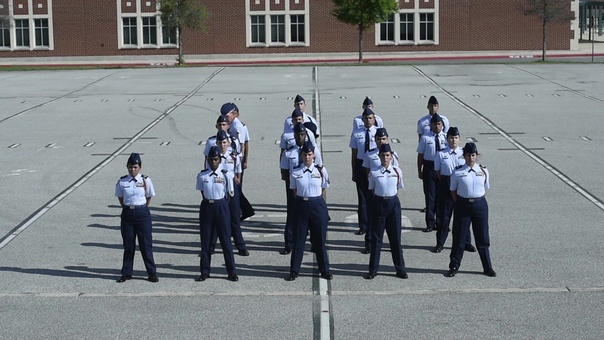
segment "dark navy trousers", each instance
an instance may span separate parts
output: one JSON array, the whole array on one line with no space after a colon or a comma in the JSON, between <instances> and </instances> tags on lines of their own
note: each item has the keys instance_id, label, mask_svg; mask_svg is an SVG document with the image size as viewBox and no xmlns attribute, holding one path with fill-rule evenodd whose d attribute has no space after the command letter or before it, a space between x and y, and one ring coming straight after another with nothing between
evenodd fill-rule
<instances>
[{"instance_id":1,"label":"dark navy trousers","mask_svg":"<svg viewBox=\"0 0 604 340\"><path fill-rule=\"evenodd\" d=\"M293 190L289 188L290 182L289 178L285 181L286 191L286 221L284 231L284 238L285 248L289 249L293 249L294 240L293 229L294 221L294 213L293 209L295 197Z\"/></svg>"},{"instance_id":2,"label":"dark navy trousers","mask_svg":"<svg viewBox=\"0 0 604 340\"><path fill-rule=\"evenodd\" d=\"M454 206L454 220L452 233L453 237L449 268L452 269L458 269L461 263L467 241L470 231L470 225L472 225L477 250L480 256L484 271L493 269L492 268L489 250L490 243L489 236L488 213L488 205L486 199L483 197L471 200L458 196Z\"/></svg>"},{"instance_id":3,"label":"dark navy trousers","mask_svg":"<svg viewBox=\"0 0 604 340\"><path fill-rule=\"evenodd\" d=\"M373 198L374 211L376 222L375 221L373 233L369 269L369 273L377 273L379 266L384 233L386 231L389 242L394 265L397 272L405 271L405 266L401 242L401 231L402 227L401 220L401 207L400 202L397 196L386 198L375 196Z\"/></svg>"},{"instance_id":4,"label":"dark navy trousers","mask_svg":"<svg viewBox=\"0 0 604 340\"><path fill-rule=\"evenodd\" d=\"M128 207L122 208L121 219L121 231L124 249L123 260L122 275L132 276L133 272L133 266L136 243L136 239L138 239L139 247L148 276L152 276L156 275L156 266L154 260L152 249L152 224L150 212L148 206L136 206L134 210Z\"/></svg>"},{"instance_id":5,"label":"dark navy trousers","mask_svg":"<svg viewBox=\"0 0 604 340\"><path fill-rule=\"evenodd\" d=\"M357 158L353 169L353 173L355 180L357 192L358 204L357 212L358 214L358 225L360 230L367 232L369 226L368 217L368 196L370 195L368 187L369 186L368 179L365 169L362 165L363 161Z\"/></svg>"},{"instance_id":6,"label":"dark navy trousers","mask_svg":"<svg viewBox=\"0 0 604 340\"><path fill-rule=\"evenodd\" d=\"M317 258L318 268L321 273L329 272L329 261L326 246L326 239L328 220L328 211L326 203L322 196L309 198L307 201L300 197L295 197L294 208L294 241L290 265L290 272L299 273L302 261L306 240L310 229L310 241Z\"/></svg>"},{"instance_id":7,"label":"dark navy trousers","mask_svg":"<svg viewBox=\"0 0 604 340\"><path fill-rule=\"evenodd\" d=\"M437 245L444 246L447 239L452 215L453 215L454 205L450 189L450 176L442 175L441 176L438 183L437 202L437 221L439 222L436 234ZM471 245L471 236L468 232L467 239L467 245Z\"/></svg>"},{"instance_id":8,"label":"dark navy trousers","mask_svg":"<svg viewBox=\"0 0 604 340\"><path fill-rule=\"evenodd\" d=\"M438 177L434 168L434 162L424 160L423 165L422 171L423 185L423 189L425 197L425 205L426 207L425 218L426 228L437 228L437 224L436 219L437 209L436 205L437 195Z\"/></svg>"},{"instance_id":9,"label":"dark navy trousers","mask_svg":"<svg viewBox=\"0 0 604 340\"><path fill-rule=\"evenodd\" d=\"M231 274L235 273L235 265L232 245L230 239L230 215L228 203L226 199L216 200L211 204L209 200L203 199L200 205L199 219L201 243L201 255L200 268L201 274L210 274L211 253L210 249L213 233L217 234L220 242L224 257L227 273Z\"/></svg>"},{"instance_id":10,"label":"dark navy trousers","mask_svg":"<svg viewBox=\"0 0 604 340\"><path fill-rule=\"evenodd\" d=\"M241 212L240 206L241 190L239 186L235 185L234 192L234 196L230 198L229 202L229 206L230 218L229 217L230 224L230 233L233 239L235 246L238 250L245 250L247 249L245 241L242 235L241 224L240 218ZM212 239L212 243L210 247L211 250L214 250L218 237L218 233L213 233Z\"/></svg>"}]
</instances>

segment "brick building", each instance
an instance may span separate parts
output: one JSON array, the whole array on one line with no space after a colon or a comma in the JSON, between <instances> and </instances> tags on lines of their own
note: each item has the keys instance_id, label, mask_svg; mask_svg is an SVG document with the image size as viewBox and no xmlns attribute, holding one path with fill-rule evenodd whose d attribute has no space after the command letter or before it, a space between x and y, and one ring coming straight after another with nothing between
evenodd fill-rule
<instances>
[{"instance_id":1,"label":"brick building","mask_svg":"<svg viewBox=\"0 0 604 340\"><path fill-rule=\"evenodd\" d=\"M113 56L138 55L177 55L177 41L175 31L162 26L158 11L158 0L0 0L0 14L4 19L0 24L0 57ZM201 0L209 14L204 31L184 31L183 36L184 54L233 54L354 52L358 50L358 33L355 27L338 22L330 13L333 5L332 0ZM518 6L520 0L398 0L400 11L388 21L377 25L364 35L364 52L472 51L477 50L541 50L541 25L538 18L524 16ZM578 42L578 24L575 20L568 24L551 24L548 33L548 50L575 50ZM580 0L568 0L569 8L578 14Z\"/></svg>"}]
</instances>

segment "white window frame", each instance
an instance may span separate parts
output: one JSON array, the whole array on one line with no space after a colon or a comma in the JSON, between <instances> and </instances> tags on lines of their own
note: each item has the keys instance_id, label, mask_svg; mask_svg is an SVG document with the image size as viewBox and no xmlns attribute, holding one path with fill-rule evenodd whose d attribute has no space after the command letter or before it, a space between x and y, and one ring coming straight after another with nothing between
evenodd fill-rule
<instances>
[{"instance_id":1,"label":"white window frame","mask_svg":"<svg viewBox=\"0 0 604 340\"><path fill-rule=\"evenodd\" d=\"M116 0L117 4L118 46L119 49L150 49L171 48L178 47L178 33L177 31L176 41L172 43L164 43L163 34L163 24L161 20L160 2L156 1L156 12L142 12L143 3L147 3L147 0ZM123 31L124 27L123 22L123 18L136 18L136 44L125 44ZM144 44L144 36L145 30L143 26L143 18L155 17L155 28L156 44ZM129 3L136 8L135 12L122 13L122 3Z\"/></svg>"},{"instance_id":2,"label":"white window frame","mask_svg":"<svg viewBox=\"0 0 604 340\"><path fill-rule=\"evenodd\" d=\"M285 9L283 10L274 10L252 11L250 7L250 0L246 0L246 47L278 47L301 46L310 46L309 5L310 0L304 0L304 10L290 10L290 1L284 1ZM285 18L285 42L272 42L272 27L271 16L275 15L283 15ZM291 37L292 33L291 15L302 15L304 18L304 42L292 41ZM264 25L265 33L264 31L265 42L252 42L252 16L262 16L266 19ZM265 2L265 9L270 7L270 2L276 0L260 0Z\"/></svg>"},{"instance_id":3,"label":"white window frame","mask_svg":"<svg viewBox=\"0 0 604 340\"><path fill-rule=\"evenodd\" d=\"M33 13L33 0L27 0L28 14L20 15L14 15L14 0L8 0L8 17L10 46L0 46L0 51L24 51L47 50L54 50L54 36L53 27L52 4L52 0L43 0L47 9L47 14L35 15ZM35 20L38 19L46 19L48 22L48 45L36 46L36 31ZM28 30L29 46L16 46L17 38L15 20L26 20L28 23Z\"/></svg>"},{"instance_id":4,"label":"white window frame","mask_svg":"<svg viewBox=\"0 0 604 340\"><path fill-rule=\"evenodd\" d=\"M388 40L381 40L381 23L377 23L375 26L375 42L376 46L408 45L439 45L439 0L434 0L434 8L427 9L419 8L420 0L411 0L414 1L414 9L400 9L394 16L394 41ZM434 31L433 32L433 40L422 40L420 36L420 14L433 14L434 19L433 24ZM400 39L401 26L400 14L413 14L413 25L414 35L413 40L404 40Z\"/></svg>"}]
</instances>

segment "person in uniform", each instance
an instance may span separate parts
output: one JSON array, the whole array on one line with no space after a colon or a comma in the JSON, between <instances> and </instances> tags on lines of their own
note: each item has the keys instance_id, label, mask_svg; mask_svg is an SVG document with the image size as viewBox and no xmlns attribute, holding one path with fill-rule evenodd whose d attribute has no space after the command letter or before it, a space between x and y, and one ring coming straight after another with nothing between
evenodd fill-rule
<instances>
[{"instance_id":1,"label":"person in uniform","mask_svg":"<svg viewBox=\"0 0 604 340\"><path fill-rule=\"evenodd\" d=\"M465 164L457 167L451 178L450 190L454 201L454 219L452 232L453 236L452 247L450 257L449 270L445 276L454 277L458 272L462 259L471 225L473 231L477 249L483 266L483 273L490 277L495 277L496 273L492 267L489 249L490 245L488 217L488 205L485 196L485 190L490 188L489 173L486 167L477 163L478 151L475 143L466 143L463 149Z\"/></svg>"},{"instance_id":2,"label":"person in uniform","mask_svg":"<svg viewBox=\"0 0 604 340\"><path fill-rule=\"evenodd\" d=\"M320 276L328 281L334 277L329 270L329 261L326 246L326 240L328 220L328 211L325 199L325 189L329 186L329 182L327 170L314 164L314 146L308 142L302 146L302 155L303 164L293 169L290 176L290 187L295 195L294 224L294 241L290 267L290 274L286 277L286 281L293 281L298 277L303 257L304 248L309 230L310 230L311 245L316 255Z\"/></svg>"},{"instance_id":3,"label":"person in uniform","mask_svg":"<svg viewBox=\"0 0 604 340\"><path fill-rule=\"evenodd\" d=\"M124 248L123 261L121 276L117 281L119 284L132 279L136 240L138 238L139 247L148 276L148 281L153 282L158 282L158 278L152 248L152 222L149 207L151 199L155 194L153 183L149 177L141 174L142 162L139 153L132 153L127 160L128 175L122 176L116 184L115 190L115 194L122 208L120 225Z\"/></svg>"},{"instance_id":4,"label":"person in uniform","mask_svg":"<svg viewBox=\"0 0 604 340\"><path fill-rule=\"evenodd\" d=\"M422 135L431 131L431 118L436 114L438 114L439 106L438 101L435 96L430 96L429 100L427 105L428 113L427 115L420 118L417 123L417 127L418 139L421 139ZM448 119L444 115L439 114L443 122L443 132L447 133L450 125Z\"/></svg>"},{"instance_id":5,"label":"person in uniform","mask_svg":"<svg viewBox=\"0 0 604 340\"><path fill-rule=\"evenodd\" d=\"M242 171L241 164L241 155L236 153L230 146L229 138L225 131L218 131L216 136L217 146L220 152L221 162L221 169L226 170L234 175L234 194L229 200L230 221L231 235L240 256L249 256L249 252L242 234L240 217L241 213L240 206L240 200L241 190L239 186L239 182ZM214 233L210 249L213 253L218 235Z\"/></svg>"},{"instance_id":6,"label":"person in uniform","mask_svg":"<svg viewBox=\"0 0 604 340\"><path fill-rule=\"evenodd\" d=\"M357 129L365 127L364 126L363 120L362 118L362 114L357 116L353 119L353 125L352 130L353 132ZM362 105L362 109L364 110L368 108L372 110L374 109L374 104L371 98L367 97L363 101ZM383 121L381 117L377 115L375 115L375 124L377 128L381 128L384 127Z\"/></svg>"},{"instance_id":7,"label":"person in uniform","mask_svg":"<svg viewBox=\"0 0 604 340\"><path fill-rule=\"evenodd\" d=\"M317 122L315 118L305 113L306 104L304 99L301 95L296 95L294 102L294 108L300 110L303 114L303 123L312 122L316 130L314 132L315 136L313 137L318 138L320 133ZM284 122L284 127L283 132L291 131L293 127L293 122L292 117L287 117Z\"/></svg>"},{"instance_id":8,"label":"person in uniform","mask_svg":"<svg viewBox=\"0 0 604 340\"><path fill-rule=\"evenodd\" d=\"M230 142L230 148L235 152L240 155L242 150L241 145L237 136L230 135L229 133L230 127L230 123L227 116L221 114L218 117L216 123L217 132L222 130L226 132L229 138ZM211 147L216 145L216 133L207 139L204 150L204 155L207 159L207 156ZM207 160L206 158L204 165L208 168Z\"/></svg>"},{"instance_id":9,"label":"person in uniform","mask_svg":"<svg viewBox=\"0 0 604 340\"><path fill-rule=\"evenodd\" d=\"M358 203L357 213L358 215L358 228L357 235L361 235L366 234L368 227L368 221L367 212L368 214L367 197L369 195L367 175L363 167L363 162L365 154L376 147L375 140L375 134L377 129L375 126L375 114L371 109L367 108L363 112L363 118L364 126L354 131L351 135L349 146L351 150L352 181L356 184Z\"/></svg>"},{"instance_id":10,"label":"person in uniform","mask_svg":"<svg viewBox=\"0 0 604 340\"><path fill-rule=\"evenodd\" d=\"M281 177L286 185L286 208L287 214L284 232L284 239L285 243L284 247L279 253L285 255L290 254L293 248L294 237L293 232L294 217L293 210L295 196L293 192L290 188L290 177L292 170L302 164L302 148L305 143L310 143L314 146L315 164L322 166L323 164L320 151L310 138L310 134L301 121L294 126L294 146L289 146L287 150L282 150L280 160Z\"/></svg>"},{"instance_id":11,"label":"person in uniform","mask_svg":"<svg viewBox=\"0 0 604 340\"><path fill-rule=\"evenodd\" d=\"M203 170L198 174L196 184L196 189L200 191L202 196L202 201L200 205L199 217L201 244L200 276L196 278L196 281L204 281L210 277L211 250L210 249L213 233L217 234L221 244L228 276L227 279L231 281L238 281L238 277L235 271L235 264L232 245L230 239L230 214L228 202L229 196L234 196L234 174L225 169L222 169L221 162L221 157L219 149L215 146L210 149L208 156L209 168Z\"/></svg>"},{"instance_id":12,"label":"person in uniform","mask_svg":"<svg viewBox=\"0 0 604 340\"><path fill-rule=\"evenodd\" d=\"M229 129L228 131L231 139L236 138L239 149L237 152L241 157L242 171L238 185L240 190L240 207L241 213L240 222L255 215L255 210L246 197L243 192L243 181L245 170L247 169L249 156L249 142L250 140L249 131L246 125L239 120L239 115L240 115L238 107L233 103L224 103L221 108L221 115L226 116L229 122Z\"/></svg>"},{"instance_id":13,"label":"person in uniform","mask_svg":"<svg viewBox=\"0 0 604 340\"><path fill-rule=\"evenodd\" d=\"M369 272L364 277L367 279L373 279L377 275L379 266L384 230L387 233L397 277L404 279L408 278L406 271L401 242L401 206L397 193L398 189L403 188L403 177L402 170L398 167L392 165L392 151L389 144L381 144L379 155L381 162L381 166L372 170L369 175L369 188L373 193L374 215L371 217L375 220L374 224L370 258L369 265Z\"/></svg>"},{"instance_id":14,"label":"person in uniform","mask_svg":"<svg viewBox=\"0 0 604 340\"><path fill-rule=\"evenodd\" d=\"M442 131L442 118L437 114L431 117L432 125L432 131L422 135L418 144L417 153L418 153L417 160L418 178L422 180L426 206L425 217L426 228L422 231L430 232L437 228L437 209L436 205L438 178L434 168L434 161L438 152L447 147L446 138Z\"/></svg>"},{"instance_id":15,"label":"person in uniform","mask_svg":"<svg viewBox=\"0 0 604 340\"><path fill-rule=\"evenodd\" d=\"M377 128L375 136L376 148L372 149L365 153L364 159L362 164L366 175L368 176L371 170L381 166L381 161L379 155L379 149L381 145L389 143L387 130L384 128ZM375 212L372 202L373 195L369 192L367 196L367 202L368 230L365 234L365 248L361 252L365 254L371 254L371 240L373 236L371 229L374 227L372 223L376 220L372 218L372 214ZM398 161L398 154L394 151L392 151L392 165L399 166Z\"/></svg>"},{"instance_id":16,"label":"person in uniform","mask_svg":"<svg viewBox=\"0 0 604 340\"><path fill-rule=\"evenodd\" d=\"M451 127L447 133L448 147L438 153L435 158L434 167L439 179L437 191L437 211L439 215L436 236L436 245L432 252L439 253L442 251L450 230L450 223L453 212L453 207L454 203L450 191L450 177L458 166L465 164L462 148L459 146L460 138L458 127ZM465 250L471 252L477 251L471 244L471 238L468 232L468 239Z\"/></svg>"}]
</instances>

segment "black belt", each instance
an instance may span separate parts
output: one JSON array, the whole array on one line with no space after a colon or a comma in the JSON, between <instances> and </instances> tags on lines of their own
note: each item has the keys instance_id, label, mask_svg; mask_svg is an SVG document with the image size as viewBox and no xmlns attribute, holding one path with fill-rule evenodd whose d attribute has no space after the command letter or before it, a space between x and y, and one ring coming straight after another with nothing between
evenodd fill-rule
<instances>
[{"instance_id":1,"label":"black belt","mask_svg":"<svg viewBox=\"0 0 604 340\"><path fill-rule=\"evenodd\" d=\"M147 208L147 207L146 203L145 205L125 205L123 209L128 208L132 210L137 209Z\"/></svg>"},{"instance_id":2,"label":"black belt","mask_svg":"<svg viewBox=\"0 0 604 340\"><path fill-rule=\"evenodd\" d=\"M211 204L218 203L224 200L226 198L216 199L205 199L204 197L203 201L208 203Z\"/></svg>"},{"instance_id":3,"label":"black belt","mask_svg":"<svg viewBox=\"0 0 604 340\"><path fill-rule=\"evenodd\" d=\"M297 196L295 197L304 201L317 200L323 197L321 196L311 197L307 197Z\"/></svg>"},{"instance_id":4,"label":"black belt","mask_svg":"<svg viewBox=\"0 0 604 340\"><path fill-rule=\"evenodd\" d=\"M389 196L383 196L376 195L374 196L377 200L378 199L386 200L393 199L398 196L397 195Z\"/></svg>"},{"instance_id":5,"label":"black belt","mask_svg":"<svg viewBox=\"0 0 604 340\"><path fill-rule=\"evenodd\" d=\"M459 196L457 196L461 199L470 203L477 202L485 199L485 197L484 196L476 198L466 198Z\"/></svg>"}]
</instances>

